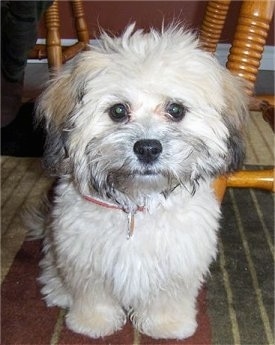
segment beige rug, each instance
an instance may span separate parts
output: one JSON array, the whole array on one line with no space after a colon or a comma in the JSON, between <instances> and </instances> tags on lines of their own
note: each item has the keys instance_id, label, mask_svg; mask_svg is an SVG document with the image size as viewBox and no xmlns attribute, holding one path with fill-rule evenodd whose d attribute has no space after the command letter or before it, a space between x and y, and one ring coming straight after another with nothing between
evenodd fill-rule
<instances>
[{"instance_id":1,"label":"beige rug","mask_svg":"<svg viewBox=\"0 0 275 345\"><path fill-rule=\"evenodd\" d=\"M246 133L246 157L245 164L252 165L274 165L274 134L268 123L262 120L262 116L261 113L255 112L251 112L251 116L248 125Z\"/></svg>"}]
</instances>

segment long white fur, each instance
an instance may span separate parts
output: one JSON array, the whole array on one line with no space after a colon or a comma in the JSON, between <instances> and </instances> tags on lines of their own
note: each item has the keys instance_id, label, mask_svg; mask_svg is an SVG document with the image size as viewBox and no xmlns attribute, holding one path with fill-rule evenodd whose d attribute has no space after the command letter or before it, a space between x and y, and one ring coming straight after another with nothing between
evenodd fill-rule
<instances>
[{"instance_id":1,"label":"long white fur","mask_svg":"<svg viewBox=\"0 0 275 345\"><path fill-rule=\"evenodd\" d=\"M43 286L42 292L48 305L56 305L68 308L66 319L68 327L75 331L95 338L108 335L122 328L128 316L139 331L155 338L187 338L196 330L196 297L216 252L220 212L220 207L212 189L212 181L218 175L238 168L243 156L242 127L247 111L242 83L219 65L213 56L201 50L197 38L180 27L171 27L160 32L152 29L149 33L135 31L131 25L120 38L113 38L103 33L101 47L86 52L55 79L41 97L38 109L39 116L46 120L49 136L45 161L51 171L59 178L53 201L45 220L44 257L40 263L42 270L39 280ZM143 164L138 160L132 146L140 139L155 139L161 142L163 151L152 167L153 174L146 175ZM164 108L167 100L180 101L189 109L181 122L174 122L167 117ZM108 114L107 109L114 104L124 102L130 105L131 113L128 123L115 123ZM119 205L123 209L111 209L86 201L85 194ZM135 223L133 237L127 240L127 212L133 213Z\"/></svg>"}]
</instances>

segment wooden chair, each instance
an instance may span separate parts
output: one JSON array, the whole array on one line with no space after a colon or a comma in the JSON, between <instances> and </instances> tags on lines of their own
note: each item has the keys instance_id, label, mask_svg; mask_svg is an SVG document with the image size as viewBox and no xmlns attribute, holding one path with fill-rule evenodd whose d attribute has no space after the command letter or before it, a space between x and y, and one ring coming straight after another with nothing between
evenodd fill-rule
<instances>
[{"instance_id":1,"label":"wooden chair","mask_svg":"<svg viewBox=\"0 0 275 345\"><path fill-rule=\"evenodd\" d=\"M247 92L251 100L250 105L250 109L262 112L264 119L272 124L268 119L274 119L274 101L271 97L259 96L254 96L254 87L271 20L274 12L274 1L266 0L253 1L251 0L243 0L233 41L226 66L234 74L247 80ZM220 1L209 1L207 5L206 11L201 28L200 38L206 51L215 52L224 24L231 0L222 0ZM259 188L274 191L274 169L270 169L259 171L240 171L228 176L223 176L216 180L214 184L215 190L219 200L222 200L226 187L246 187ZM272 100L271 104L266 100Z\"/></svg>"},{"instance_id":2,"label":"wooden chair","mask_svg":"<svg viewBox=\"0 0 275 345\"><path fill-rule=\"evenodd\" d=\"M58 2L59 1L55 0L51 6L47 10L45 14L46 38L46 44L37 44L29 55L29 59L42 59L47 58L49 68L54 71L58 69L61 65L72 58L81 51L84 50L89 42L89 34L84 15L82 0L74 0L70 1L78 40L74 45L63 47L61 45L60 28L60 24Z\"/></svg>"}]
</instances>

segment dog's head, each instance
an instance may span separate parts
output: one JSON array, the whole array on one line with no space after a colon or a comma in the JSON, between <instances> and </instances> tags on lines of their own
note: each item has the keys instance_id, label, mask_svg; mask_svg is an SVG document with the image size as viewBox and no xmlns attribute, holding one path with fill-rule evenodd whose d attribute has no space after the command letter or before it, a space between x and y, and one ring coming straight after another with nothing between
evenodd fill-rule
<instances>
[{"instance_id":1,"label":"dog's head","mask_svg":"<svg viewBox=\"0 0 275 345\"><path fill-rule=\"evenodd\" d=\"M246 100L241 81L220 66L212 55L202 50L195 36L179 27L172 27L160 32L153 30L145 33L130 26L120 38L112 38L106 34L102 34L100 46L83 53L57 76L42 95L38 107L38 116L45 119L48 135L45 157L46 166L57 175L67 175L75 181L81 193L89 193L95 191L102 196L124 200L152 192L167 193L179 184L195 187L202 179L211 178L237 169L243 160L244 152L242 133L242 126L247 113Z\"/></svg>"}]
</instances>

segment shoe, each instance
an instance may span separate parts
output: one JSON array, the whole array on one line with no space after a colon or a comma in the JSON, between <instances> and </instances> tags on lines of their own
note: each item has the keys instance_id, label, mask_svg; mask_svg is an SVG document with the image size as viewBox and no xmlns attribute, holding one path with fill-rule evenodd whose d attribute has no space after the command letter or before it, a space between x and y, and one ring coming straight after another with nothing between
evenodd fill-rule
<instances>
[{"instance_id":1,"label":"shoe","mask_svg":"<svg viewBox=\"0 0 275 345\"><path fill-rule=\"evenodd\" d=\"M43 155L43 151L45 140L45 132L42 126L34 126L34 102L27 102L22 105L18 112L16 117L10 124L6 126L1 128L1 155L5 155L21 157L40 157Z\"/></svg>"}]
</instances>

